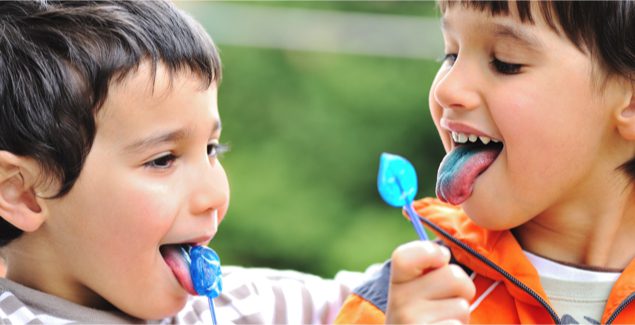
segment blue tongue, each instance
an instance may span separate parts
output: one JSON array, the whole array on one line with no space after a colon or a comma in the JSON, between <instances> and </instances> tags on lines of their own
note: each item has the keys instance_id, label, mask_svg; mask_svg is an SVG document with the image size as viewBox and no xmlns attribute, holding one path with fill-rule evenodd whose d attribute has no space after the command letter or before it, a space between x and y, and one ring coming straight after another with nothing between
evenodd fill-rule
<instances>
[{"instance_id":1,"label":"blue tongue","mask_svg":"<svg viewBox=\"0 0 635 325\"><path fill-rule=\"evenodd\" d=\"M502 149L502 144L492 144L486 145L468 144L466 145L459 145L446 155L439 167L437 178L436 191L437 197L443 201L451 204L458 205L462 203L469 198L472 193L474 183L477 177L487 169L495 160Z\"/></svg>"}]
</instances>

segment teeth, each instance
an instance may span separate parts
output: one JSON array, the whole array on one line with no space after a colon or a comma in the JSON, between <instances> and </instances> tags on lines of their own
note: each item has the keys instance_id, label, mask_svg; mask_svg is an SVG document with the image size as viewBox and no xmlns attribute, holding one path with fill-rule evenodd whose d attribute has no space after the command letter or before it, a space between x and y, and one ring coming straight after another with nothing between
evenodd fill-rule
<instances>
[{"instance_id":1,"label":"teeth","mask_svg":"<svg viewBox=\"0 0 635 325\"><path fill-rule=\"evenodd\" d=\"M486 145L491 142L495 143L499 143L501 141L485 136L479 136L472 134L468 134L456 132L451 132L451 136L454 142L461 144L469 142L474 143L478 141L479 140L484 144Z\"/></svg>"},{"instance_id":2,"label":"teeth","mask_svg":"<svg viewBox=\"0 0 635 325\"><path fill-rule=\"evenodd\" d=\"M487 144L492 140L489 137L483 136L479 136L479 138L483 144Z\"/></svg>"}]
</instances>

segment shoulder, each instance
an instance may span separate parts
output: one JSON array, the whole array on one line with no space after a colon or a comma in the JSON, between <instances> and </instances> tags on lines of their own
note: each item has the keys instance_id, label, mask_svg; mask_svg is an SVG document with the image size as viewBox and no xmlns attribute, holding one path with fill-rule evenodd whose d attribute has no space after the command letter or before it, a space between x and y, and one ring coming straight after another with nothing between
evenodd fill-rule
<instances>
[{"instance_id":1,"label":"shoulder","mask_svg":"<svg viewBox=\"0 0 635 325\"><path fill-rule=\"evenodd\" d=\"M108 311L95 309L73 303L60 297L36 290L4 278L0 278L0 324L25 324L30 323L57 324L64 324L72 322L91 323L130 323L136 320L130 316L120 311Z\"/></svg>"},{"instance_id":2,"label":"shoulder","mask_svg":"<svg viewBox=\"0 0 635 325\"><path fill-rule=\"evenodd\" d=\"M0 285L0 324L17 324L38 323L51 324L68 323L70 320L57 317L42 312L36 308L28 305L23 301L21 300L4 286Z\"/></svg>"},{"instance_id":3,"label":"shoulder","mask_svg":"<svg viewBox=\"0 0 635 325\"><path fill-rule=\"evenodd\" d=\"M3 287L0 294L0 313L1 321L3 322L6 320L15 319L25 320L27 322L35 318L34 314L28 306L27 306L10 291Z\"/></svg>"}]
</instances>

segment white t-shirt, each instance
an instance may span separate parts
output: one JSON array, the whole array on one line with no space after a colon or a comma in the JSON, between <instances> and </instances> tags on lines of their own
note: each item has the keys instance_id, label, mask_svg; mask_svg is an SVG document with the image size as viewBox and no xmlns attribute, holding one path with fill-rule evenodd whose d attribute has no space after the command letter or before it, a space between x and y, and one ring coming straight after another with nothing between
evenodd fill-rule
<instances>
[{"instance_id":1,"label":"white t-shirt","mask_svg":"<svg viewBox=\"0 0 635 325\"><path fill-rule=\"evenodd\" d=\"M617 272L601 272L582 269L566 265L526 252L527 257L537 270L543 287L550 301L551 305L560 317L562 322L566 324L599 324L610 292L621 273Z\"/></svg>"}]
</instances>

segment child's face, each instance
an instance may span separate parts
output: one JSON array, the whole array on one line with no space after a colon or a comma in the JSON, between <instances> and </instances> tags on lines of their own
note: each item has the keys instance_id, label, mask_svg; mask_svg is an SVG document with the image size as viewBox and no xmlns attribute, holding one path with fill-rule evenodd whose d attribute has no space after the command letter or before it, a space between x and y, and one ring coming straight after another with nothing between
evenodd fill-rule
<instances>
[{"instance_id":1,"label":"child's face","mask_svg":"<svg viewBox=\"0 0 635 325\"><path fill-rule=\"evenodd\" d=\"M627 144L615 131L611 116L623 101L623 96L619 94L616 82L610 80L601 93L592 73L593 65L590 56L578 50L569 40L550 29L538 11L534 10L535 25L521 23L515 16L494 16L456 4L447 9L443 17L443 33L448 57L440 69L431 88L429 100L431 113L446 150L450 152L458 146L451 136L452 131L469 135L485 136L503 142L502 150L488 150L488 154L474 155L462 165L454 161L458 176L449 178L444 190L451 193L472 187L473 191L465 200L455 199L478 224L491 229L509 229L525 223L533 217L592 207L607 188L624 186L625 178L616 168L631 157L633 150L623 150Z\"/></svg>"},{"instance_id":2,"label":"child's face","mask_svg":"<svg viewBox=\"0 0 635 325\"><path fill-rule=\"evenodd\" d=\"M47 277L36 285L71 300L85 305L102 307L109 302L130 315L146 319L157 319L177 312L185 302L187 295L162 257L159 248L165 244L188 243L205 245L213 238L228 206L229 192L226 174L215 154L220 135L220 121L217 106L217 85L202 90L200 79L186 72L177 73L169 87L169 78L161 65L158 69L154 91L148 65L143 65L122 82L111 85L106 102L97 116L97 134L80 176L72 190L63 198L47 202L48 216L43 231L47 244L41 253L50 258L52 264L33 266L48 269Z\"/></svg>"}]
</instances>

